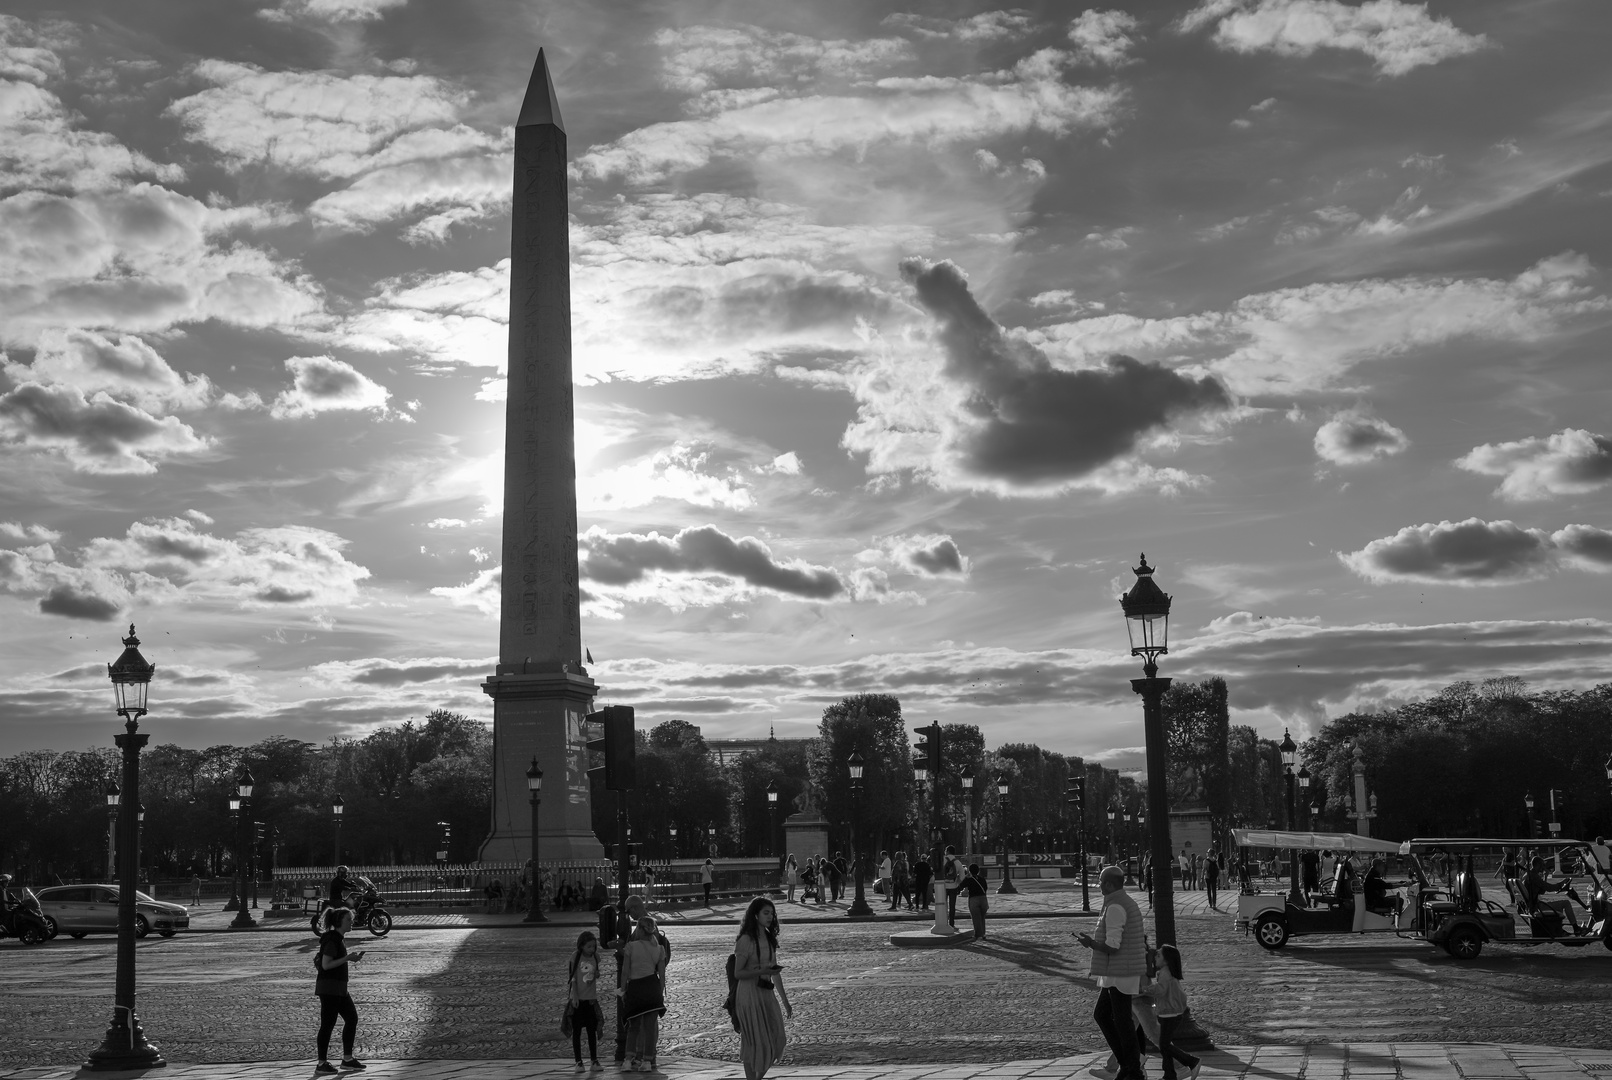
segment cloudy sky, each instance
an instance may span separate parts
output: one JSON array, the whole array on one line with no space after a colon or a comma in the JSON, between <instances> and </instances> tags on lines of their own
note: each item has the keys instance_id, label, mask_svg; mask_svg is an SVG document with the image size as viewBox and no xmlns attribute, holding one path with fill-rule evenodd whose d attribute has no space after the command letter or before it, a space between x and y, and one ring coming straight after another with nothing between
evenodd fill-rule
<instances>
[{"instance_id":1,"label":"cloudy sky","mask_svg":"<svg viewBox=\"0 0 1612 1080\"><path fill-rule=\"evenodd\" d=\"M1170 676L1227 676L1238 720L1304 734L1331 714L1500 673L1573 688L1612 679L1612 378L1611 6L1596 0L1407 3L1400 0L1163 0L1120 8L883 1L217 0L203 19L173 0L12 0L0 24L0 752L108 744L114 725L104 666L133 619L158 670L147 729L185 745L353 734L439 706L490 716L478 686L496 652L511 130L538 47L549 56L572 148L571 237L585 640L606 699L723 735L805 734L827 701L858 690L897 693L913 721L975 721L989 737L1121 758L1142 739L1117 598L1143 550L1176 600Z\"/></svg>"}]
</instances>

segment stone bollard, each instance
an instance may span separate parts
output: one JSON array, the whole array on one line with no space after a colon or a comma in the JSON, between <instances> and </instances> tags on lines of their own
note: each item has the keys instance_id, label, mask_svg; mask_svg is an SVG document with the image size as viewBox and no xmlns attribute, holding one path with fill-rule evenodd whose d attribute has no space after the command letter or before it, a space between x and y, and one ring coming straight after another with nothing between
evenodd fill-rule
<instances>
[{"instance_id":1,"label":"stone bollard","mask_svg":"<svg viewBox=\"0 0 1612 1080\"><path fill-rule=\"evenodd\" d=\"M934 923L929 933L943 935L951 935L957 932L951 921L946 888L946 883L942 878L932 881L934 914Z\"/></svg>"}]
</instances>

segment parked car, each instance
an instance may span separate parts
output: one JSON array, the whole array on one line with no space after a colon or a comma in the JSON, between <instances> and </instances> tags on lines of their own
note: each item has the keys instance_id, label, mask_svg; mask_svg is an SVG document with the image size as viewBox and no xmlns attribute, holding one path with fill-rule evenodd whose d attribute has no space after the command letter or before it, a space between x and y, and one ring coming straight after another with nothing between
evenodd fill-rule
<instances>
[{"instance_id":1,"label":"parked car","mask_svg":"<svg viewBox=\"0 0 1612 1080\"><path fill-rule=\"evenodd\" d=\"M119 889L114 885L91 884L50 887L38 891L38 897L43 915L53 928L79 939L91 933L117 932ZM137 937L145 938L153 929L166 939L189 926L188 909L182 905L159 901L142 892L136 891L135 933Z\"/></svg>"}]
</instances>

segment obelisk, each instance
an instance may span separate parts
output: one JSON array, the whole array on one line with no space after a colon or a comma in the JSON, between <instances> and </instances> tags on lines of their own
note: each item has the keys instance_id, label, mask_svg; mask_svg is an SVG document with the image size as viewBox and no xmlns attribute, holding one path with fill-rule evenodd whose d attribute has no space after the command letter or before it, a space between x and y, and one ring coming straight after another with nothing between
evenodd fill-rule
<instances>
[{"instance_id":1,"label":"obelisk","mask_svg":"<svg viewBox=\"0 0 1612 1080\"><path fill-rule=\"evenodd\" d=\"M501 604L498 666L482 688L494 701L492 828L480 851L481 860L525 860L533 851L526 771L534 756L544 772L536 852L541 860L600 858L604 852L591 827L587 758L581 720L597 690L581 663L569 277L567 139L544 52L540 49L516 124L511 242Z\"/></svg>"}]
</instances>

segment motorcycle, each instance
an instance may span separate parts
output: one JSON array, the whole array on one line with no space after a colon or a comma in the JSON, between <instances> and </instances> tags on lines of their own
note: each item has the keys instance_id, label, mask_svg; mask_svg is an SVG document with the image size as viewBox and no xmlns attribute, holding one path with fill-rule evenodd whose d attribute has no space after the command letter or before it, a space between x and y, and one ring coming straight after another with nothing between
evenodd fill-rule
<instances>
[{"instance_id":1,"label":"motorcycle","mask_svg":"<svg viewBox=\"0 0 1612 1080\"><path fill-rule=\"evenodd\" d=\"M23 943L29 945L41 943L54 936L50 922L43 916L39 901L31 889L23 888L19 899L14 902L7 899L3 913L0 917L0 938L9 935L18 937Z\"/></svg>"},{"instance_id":2,"label":"motorcycle","mask_svg":"<svg viewBox=\"0 0 1612 1080\"><path fill-rule=\"evenodd\" d=\"M385 909L385 902L372 882L367 877L358 877L358 883L362 890L350 897L347 904L354 912L354 928L366 928L374 937L384 937L392 927L392 916ZM319 937L324 931L324 917L327 910L338 905L327 899L320 902L319 910L312 916L311 927L314 934Z\"/></svg>"}]
</instances>

